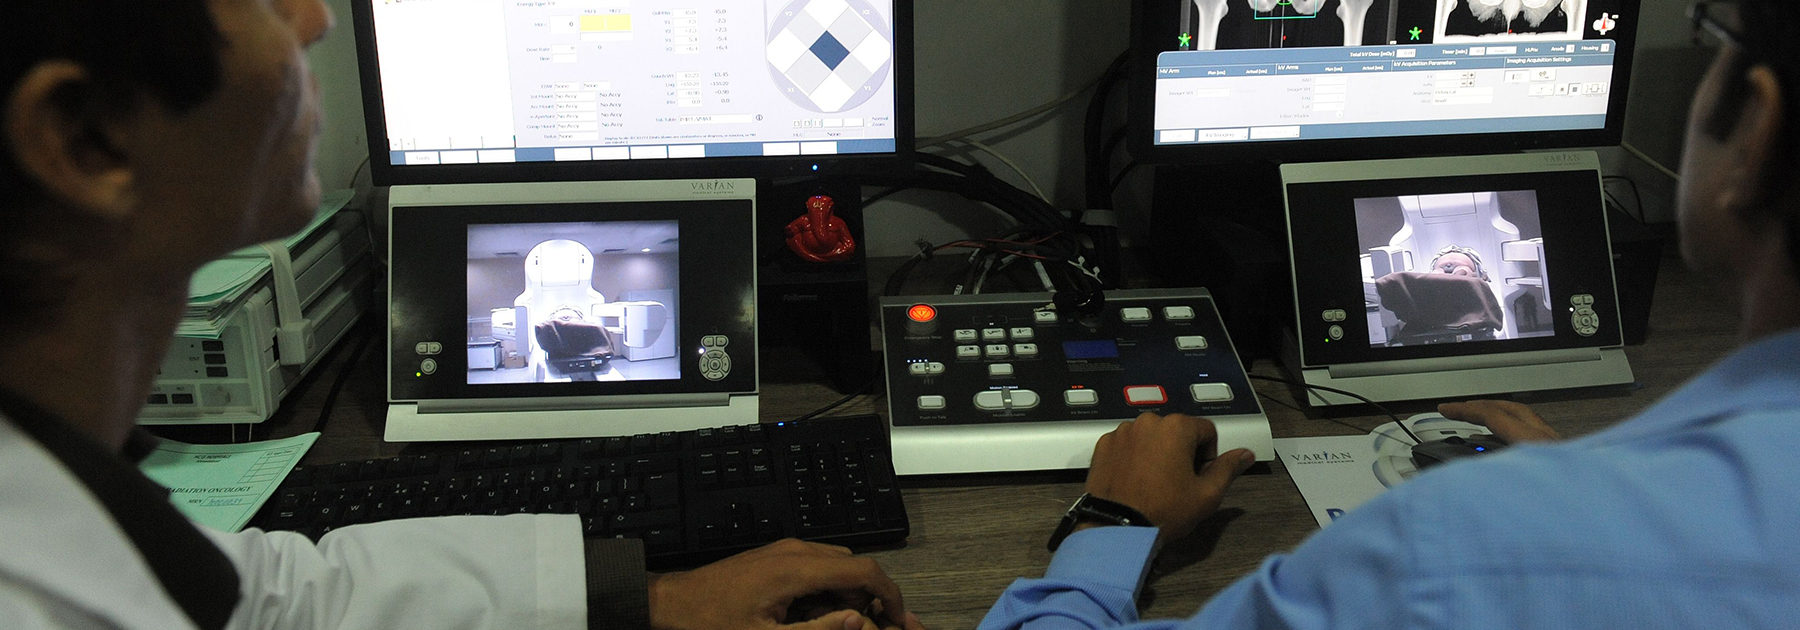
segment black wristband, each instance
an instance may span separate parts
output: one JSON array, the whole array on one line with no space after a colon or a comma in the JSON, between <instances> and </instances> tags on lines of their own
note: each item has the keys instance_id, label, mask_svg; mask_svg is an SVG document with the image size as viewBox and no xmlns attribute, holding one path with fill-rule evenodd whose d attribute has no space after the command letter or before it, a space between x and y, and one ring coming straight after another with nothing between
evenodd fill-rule
<instances>
[{"instance_id":1,"label":"black wristband","mask_svg":"<svg viewBox=\"0 0 1800 630\"><path fill-rule=\"evenodd\" d=\"M1082 522L1094 522L1115 526L1130 526L1155 527L1152 523L1138 511L1124 504L1084 494L1068 510L1047 544L1048 551L1055 552L1063 540L1073 532L1076 526Z\"/></svg>"}]
</instances>

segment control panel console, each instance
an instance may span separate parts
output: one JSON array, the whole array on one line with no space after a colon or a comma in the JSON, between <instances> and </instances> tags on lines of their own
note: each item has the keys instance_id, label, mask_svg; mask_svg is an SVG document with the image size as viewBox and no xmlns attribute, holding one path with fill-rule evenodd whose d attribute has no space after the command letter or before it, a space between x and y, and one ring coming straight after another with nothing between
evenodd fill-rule
<instances>
[{"instance_id":1,"label":"control panel console","mask_svg":"<svg viewBox=\"0 0 1800 630\"><path fill-rule=\"evenodd\" d=\"M1086 468L1096 438L1144 412L1181 413L1212 419L1220 436L1216 452L1249 447L1264 461L1274 458L1268 422L1210 297L1204 289L1108 291L1102 312L1085 316L1057 311L1050 293L883 298L881 310L895 466L904 475Z\"/></svg>"}]
</instances>

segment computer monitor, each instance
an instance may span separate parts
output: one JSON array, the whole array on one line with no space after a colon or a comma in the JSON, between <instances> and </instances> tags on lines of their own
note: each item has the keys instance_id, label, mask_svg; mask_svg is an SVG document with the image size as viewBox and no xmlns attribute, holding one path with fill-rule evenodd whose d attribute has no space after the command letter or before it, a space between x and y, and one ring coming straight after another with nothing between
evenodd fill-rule
<instances>
[{"instance_id":1,"label":"computer monitor","mask_svg":"<svg viewBox=\"0 0 1800 630\"><path fill-rule=\"evenodd\" d=\"M758 365L755 188L753 179L420 186L394 188L389 247L389 413L385 435L389 441L551 438L638 434L757 422Z\"/></svg>"},{"instance_id":2,"label":"computer monitor","mask_svg":"<svg viewBox=\"0 0 1800 630\"><path fill-rule=\"evenodd\" d=\"M1622 326L1601 190L1599 159L1592 151L1283 165L1282 169L1292 260L1296 327L1285 351L1285 363L1309 384L1347 390L1377 401L1466 396L1629 383L1633 377L1622 347ZM1355 404L1354 398L1321 391L1311 398L1321 404Z\"/></svg>"},{"instance_id":3,"label":"computer monitor","mask_svg":"<svg viewBox=\"0 0 1800 630\"><path fill-rule=\"evenodd\" d=\"M911 0L735 0L685 6L617 0L358 0L354 10L373 177L378 185L768 176L886 167L905 162L912 150Z\"/></svg>"},{"instance_id":4,"label":"computer monitor","mask_svg":"<svg viewBox=\"0 0 1800 630\"><path fill-rule=\"evenodd\" d=\"M1289 162L1505 152L1514 150L1612 145L1620 140L1639 12L1639 0L1134 0L1131 147L1137 159L1155 163Z\"/></svg>"}]
</instances>

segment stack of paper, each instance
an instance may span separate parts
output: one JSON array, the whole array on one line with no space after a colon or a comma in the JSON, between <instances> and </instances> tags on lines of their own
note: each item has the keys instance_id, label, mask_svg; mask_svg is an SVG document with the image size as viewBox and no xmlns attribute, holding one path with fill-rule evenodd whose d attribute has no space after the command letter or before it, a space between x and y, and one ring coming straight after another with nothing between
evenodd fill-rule
<instances>
[{"instance_id":1,"label":"stack of paper","mask_svg":"<svg viewBox=\"0 0 1800 630\"><path fill-rule=\"evenodd\" d=\"M218 339L221 333L221 323L269 270L271 263L267 252L261 246L252 246L232 253L201 268L190 280L189 304L176 333L177 338ZM281 245L291 248L332 219L354 196L354 190L340 190L325 195L313 221L304 229L283 240Z\"/></svg>"},{"instance_id":2,"label":"stack of paper","mask_svg":"<svg viewBox=\"0 0 1800 630\"><path fill-rule=\"evenodd\" d=\"M307 433L292 438L244 444L214 445L194 445L165 440L139 465L145 476L171 490L171 500L178 509L194 521L223 532L235 532L242 529L272 494L318 437L319 433Z\"/></svg>"}]
</instances>

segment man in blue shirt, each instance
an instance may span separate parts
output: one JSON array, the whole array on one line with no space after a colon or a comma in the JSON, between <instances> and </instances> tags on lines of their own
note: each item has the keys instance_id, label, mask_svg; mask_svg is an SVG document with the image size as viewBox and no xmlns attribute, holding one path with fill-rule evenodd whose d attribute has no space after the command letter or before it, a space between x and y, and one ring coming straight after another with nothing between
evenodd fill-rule
<instances>
[{"instance_id":1,"label":"man in blue shirt","mask_svg":"<svg viewBox=\"0 0 1800 630\"><path fill-rule=\"evenodd\" d=\"M1643 414L1598 434L1564 442L1525 405L1491 402L1443 405L1444 415L1485 424L1516 446L1507 452L1432 471L1356 509L1288 554L1271 557L1189 619L1139 622L1134 605L1138 588L1160 544L1186 535L1218 506L1222 493L1249 459L1240 451L1227 452L1192 474L1194 447L1213 438L1211 424L1190 418L1145 416L1100 439L1087 483L1088 494L1132 509L1112 511L1157 527L1113 526L1103 517L1081 522L1060 548L1043 579L1021 580L1008 589L981 625L982 629L1128 628L1792 628L1800 619L1800 461L1794 453L1800 442L1800 182L1792 174L1800 152L1800 57L1800 21L1781 0L1742 0L1696 4L1696 23L1723 46L1692 107L1678 212L1685 260L1719 279L1741 307L1744 348Z\"/></svg>"}]
</instances>

